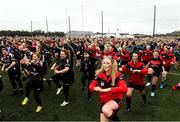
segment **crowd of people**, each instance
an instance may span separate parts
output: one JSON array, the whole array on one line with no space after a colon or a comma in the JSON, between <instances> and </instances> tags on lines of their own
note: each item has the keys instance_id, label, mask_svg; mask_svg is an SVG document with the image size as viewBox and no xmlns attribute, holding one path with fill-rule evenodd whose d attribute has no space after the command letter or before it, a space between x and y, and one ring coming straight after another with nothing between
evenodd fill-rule
<instances>
[{"instance_id":1,"label":"crowd of people","mask_svg":"<svg viewBox=\"0 0 180 122\"><path fill-rule=\"evenodd\" d=\"M82 92L87 86L88 90L88 101L91 101L91 92L99 92L101 105L100 116L100 121L118 120L117 112L121 106L123 98L123 94L126 94L126 102L127 104L125 112L131 112L131 97L134 89L138 89L142 98L143 104L146 104L146 96L145 87L151 86L151 92L150 96L154 97L156 94L155 90L158 84L159 79L161 79L159 86L162 90L168 84L167 79L167 75L172 65L177 69L178 69L180 61L180 40L172 38L139 38L129 39L107 38L74 37L65 37L61 38L55 37L17 37L0 37L1 57L1 71L8 73L9 80L12 86L12 91L11 95L15 95L26 96L22 102L22 105L26 105L29 100L30 90L34 90L34 98L38 104L36 112L40 112L43 108L42 99L41 101L40 95L43 91L43 81L48 83L50 87L53 81L57 87L57 96L63 88L64 96L64 101L59 106L65 106L69 104L69 90L75 79L73 67L77 67L81 72ZM52 70L54 74L46 80L47 70ZM123 74L129 74L128 81L123 78ZM26 84L22 84L23 79L27 81ZM147 82L144 81L145 77L147 77ZM74 60L76 61L74 65Z\"/></svg>"}]
</instances>

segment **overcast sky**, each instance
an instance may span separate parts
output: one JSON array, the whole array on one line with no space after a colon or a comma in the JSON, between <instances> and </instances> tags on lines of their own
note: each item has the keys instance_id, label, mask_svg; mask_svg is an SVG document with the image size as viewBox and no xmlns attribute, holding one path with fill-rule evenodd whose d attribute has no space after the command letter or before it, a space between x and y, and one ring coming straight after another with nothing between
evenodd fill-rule
<instances>
[{"instance_id":1,"label":"overcast sky","mask_svg":"<svg viewBox=\"0 0 180 122\"><path fill-rule=\"evenodd\" d=\"M33 30L42 30L46 31L46 18L48 22L49 31L62 31L67 32L68 27L67 24L67 16L70 16L71 24L71 30L80 30L97 32L101 32L101 12L103 9L104 17L104 32L116 32L118 28L118 31L124 33L137 33L152 34L153 18L153 8L156 3L157 8L156 25L156 33L164 33L171 32L175 30L180 30L180 0L0 0L0 30L31 30L30 22L32 19L32 26Z\"/></svg>"}]
</instances>

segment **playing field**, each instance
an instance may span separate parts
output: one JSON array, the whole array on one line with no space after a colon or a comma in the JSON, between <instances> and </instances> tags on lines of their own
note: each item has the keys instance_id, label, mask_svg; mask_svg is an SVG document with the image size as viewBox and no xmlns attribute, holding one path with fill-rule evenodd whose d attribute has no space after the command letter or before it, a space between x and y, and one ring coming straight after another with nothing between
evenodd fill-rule
<instances>
[{"instance_id":1,"label":"playing field","mask_svg":"<svg viewBox=\"0 0 180 122\"><path fill-rule=\"evenodd\" d=\"M70 104L64 107L60 107L60 103L64 100L63 93L61 91L60 95L56 95L56 90L57 88L53 82L50 88L46 82L44 84L45 88L41 95L42 100L44 108L39 114L35 112L37 105L35 101L33 95L33 91L31 95L30 100L26 106L22 106L21 103L24 97L24 96L20 97L16 96L10 96L12 88L6 73L2 73L4 82L4 88L2 92L0 92L0 108L3 112L5 116L5 121L20 121L24 120L31 121L29 120L36 121L94 121L99 121L99 117L100 105L98 96L95 92L92 96L92 101L90 102L87 101L87 89L83 93L81 90L80 71L76 68L74 68L76 82L71 86L70 93ZM180 121L180 91L173 91L171 88L173 84L180 82L180 74L180 70L176 71L172 68L170 72L179 73L179 75L168 75L168 85L166 88L162 89L157 88L156 93L157 93L155 97L150 97L150 87L146 88L147 94L147 105L142 105L142 100L137 90L133 93L132 104L132 111L129 113L124 113L125 105L125 99L122 106L118 113L119 117L122 121L139 121L137 120L152 121ZM49 78L53 73L49 71L46 78ZM26 82L27 81L23 81L24 87Z\"/></svg>"}]
</instances>

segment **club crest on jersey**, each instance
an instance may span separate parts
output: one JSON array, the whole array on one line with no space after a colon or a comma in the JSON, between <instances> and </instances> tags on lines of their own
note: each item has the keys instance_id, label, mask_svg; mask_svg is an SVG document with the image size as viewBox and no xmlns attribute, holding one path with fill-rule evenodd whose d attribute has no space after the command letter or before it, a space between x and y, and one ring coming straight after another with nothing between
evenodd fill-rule
<instances>
[{"instance_id":1,"label":"club crest on jersey","mask_svg":"<svg viewBox=\"0 0 180 122\"><path fill-rule=\"evenodd\" d=\"M100 81L100 86L104 87L105 85L105 81Z\"/></svg>"}]
</instances>

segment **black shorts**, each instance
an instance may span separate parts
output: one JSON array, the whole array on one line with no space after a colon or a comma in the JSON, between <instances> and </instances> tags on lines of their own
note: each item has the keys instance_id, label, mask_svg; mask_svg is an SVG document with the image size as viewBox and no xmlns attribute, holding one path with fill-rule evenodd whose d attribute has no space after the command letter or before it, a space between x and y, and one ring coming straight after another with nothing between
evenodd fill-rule
<instances>
[{"instance_id":1,"label":"black shorts","mask_svg":"<svg viewBox=\"0 0 180 122\"><path fill-rule=\"evenodd\" d=\"M74 74L72 71L72 73L67 75L61 74L56 74L52 76L52 79L55 81L61 81L63 84L68 85L72 85L74 82Z\"/></svg>"},{"instance_id":2,"label":"black shorts","mask_svg":"<svg viewBox=\"0 0 180 122\"><path fill-rule=\"evenodd\" d=\"M114 99L115 102L119 105L121 105L123 100L124 99Z\"/></svg>"},{"instance_id":3,"label":"black shorts","mask_svg":"<svg viewBox=\"0 0 180 122\"><path fill-rule=\"evenodd\" d=\"M134 88L140 91L143 91L145 88L145 84L141 85L138 85L128 82L127 86L131 88Z\"/></svg>"},{"instance_id":4,"label":"black shorts","mask_svg":"<svg viewBox=\"0 0 180 122\"><path fill-rule=\"evenodd\" d=\"M114 100L119 106L120 107L122 104L123 99L114 99ZM101 103L100 112L100 113L104 113L102 111L102 107L103 107L105 103ZM118 112L119 110L119 108L118 109L113 112Z\"/></svg>"},{"instance_id":5,"label":"black shorts","mask_svg":"<svg viewBox=\"0 0 180 122\"><path fill-rule=\"evenodd\" d=\"M162 71L155 71L152 75L152 76L159 77L160 76Z\"/></svg>"},{"instance_id":6,"label":"black shorts","mask_svg":"<svg viewBox=\"0 0 180 122\"><path fill-rule=\"evenodd\" d=\"M27 80L26 88L27 87L29 87L33 89L34 90L38 90L43 91L44 87L43 84L43 80L36 77L30 76Z\"/></svg>"},{"instance_id":7,"label":"black shorts","mask_svg":"<svg viewBox=\"0 0 180 122\"><path fill-rule=\"evenodd\" d=\"M161 72L163 72L162 68L157 68L151 67L154 71L154 72L151 76L159 77L161 74Z\"/></svg>"}]
</instances>

